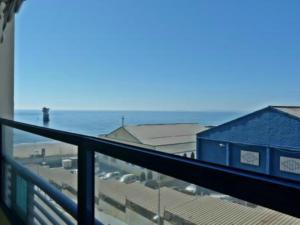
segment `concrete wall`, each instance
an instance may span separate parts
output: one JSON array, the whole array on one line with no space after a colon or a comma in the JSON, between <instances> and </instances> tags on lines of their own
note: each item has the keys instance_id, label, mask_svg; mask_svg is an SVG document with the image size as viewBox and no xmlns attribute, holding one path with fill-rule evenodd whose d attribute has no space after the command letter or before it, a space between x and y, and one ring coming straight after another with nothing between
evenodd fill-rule
<instances>
[{"instance_id":1,"label":"concrete wall","mask_svg":"<svg viewBox=\"0 0 300 225\"><path fill-rule=\"evenodd\" d=\"M99 198L98 205L98 209L104 213L114 217L122 221L126 222L127 220L126 210L125 212L124 212L120 210L106 202L100 199Z\"/></svg>"},{"instance_id":2,"label":"concrete wall","mask_svg":"<svg viewBox=\"0 0 300 225\"><path fill-rule=\"evenodd\" d=\"M132 210L128 208L126 208L127 224L134 225L156 225L158 224L154 222L139 214Z\"/></svg>"},{"instance_id":3,"label":"concrete wall","mask_svg":"<svg viewBox=\"0 0 300 225\"><path fill-rule=\"evenodd\" d=\"M118 209L106 202L100 199L99 198L98 205L98 209L104 213L120 220L126 223L126 224L135 225L155 225L158 224L154 222L139 214L127 207L126 206L126 211L124 212Z\"/></svg>"},{"instance_id":4,"label":"concrete wall","mask_svg":"<svg viewBox=\"0 0 300 225\"><path fill-rule=\"evenodd\" d=\"M5 31L3 35L4 39L3 43L0 43L0 117L13 118L14 106L14 19L13 17L7 25ZM0 23L1 26L0 33L2 33L2 27L3 19ZM0 16L3 18L3 15Z\"/></svg>"}]
</instances>

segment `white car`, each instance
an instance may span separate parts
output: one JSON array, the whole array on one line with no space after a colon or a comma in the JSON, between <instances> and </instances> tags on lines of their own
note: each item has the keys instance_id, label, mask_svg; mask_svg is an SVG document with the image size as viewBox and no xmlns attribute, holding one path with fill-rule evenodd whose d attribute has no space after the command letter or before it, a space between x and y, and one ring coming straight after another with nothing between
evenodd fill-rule
<instances>
[{"instance_id":1,"label":"white car","mask_svg":"<svg viewBox=\"0 0 300 225\"><path fill-rule=\"evenodd\" d=\"M197 186L193 184L188 185L184 190L187 194L188 193L195 195L197 192Z\"/></svg>"},{"instance_id":2,"label":"white car","mask_svg":"<svg viewBox=\"0 0 300 225\"><path fill-rule=\"evenodd\" d=\"M120 179L120 182L128 184L136 182L138 179L138 177L136 175L132 174L125 174L127 175L123 175Z\"/></svg>"},{"instance_id":3,"label":"white car","mask_svg":"<svg viewBox=\"0 0 300 225\"><path fill-rule=\"evenodd\" d=\"M110 172L106 174L105 174L102 179L105 180L107 180L113 178L118 178L120 176L120 172Z\"/></svg>"}]
</instances>

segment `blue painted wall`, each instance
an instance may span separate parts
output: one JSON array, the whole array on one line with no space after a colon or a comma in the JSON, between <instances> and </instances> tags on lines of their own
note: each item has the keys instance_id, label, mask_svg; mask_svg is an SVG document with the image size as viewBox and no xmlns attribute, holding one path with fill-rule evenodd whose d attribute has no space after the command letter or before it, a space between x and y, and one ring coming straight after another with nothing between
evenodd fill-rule
<instances>
[{"instance_id":1,"label":"blue painted wall","mask_svg":"<svg viewBox=\"0 0 300 225\"><path fill-rule=\"evenodd\" d=\"M263 173L269 174L283 178L300 180L300 175L295 173L280 171L280 156L285 156L293 158L300 158L300 120L270 108L267 108L228 123L198 134L197 137L197 153L198 159L205 161L224 165L228 165L237 168ZM250 165L241 163L241 150L245 150L258 152L260 159L259 166ZM229 161L226 157L226 146L228 143ZM220 147L221 142L224 146Z\"/></svg>"},{"instance_id":2,"label":"blue painted wall","mask_svg":"<svg viewBox=\"0 0 300 225\"><path fill-rule=\"evenodd\" d=\"M230 166L237 168L263 173L267 173L266 162L266 151L265 147L255 146L247 146L243 145L231 144L230 147ZM241 150L251 151L254 152L258 152L259 154L259 166L251 165L243 163L241 163Z\"/></svg>"},{"instance_id":3,"label":"blue painted wall","mask_svg":"<svg viewBox=\"0 0 300 225\"><path fill-rule=\"evenodd\" d=\"M218 163L216 164L226 165L226 147L221 147L219 146L220 142L202 140L197 143L197 158L207 162Z\"/></svg>"},{"instance_id":4,"label":"blue painted wall","mask_svg":"<svg viewBox=\"0 0 300 225\"><path fill-rule=\"evenodd\" d=\"M271 159L272 157L271 166L271 173L272 175L284 178L293 179L300 181L300 176L299 174L283 171L280 170L280 157L283 156L287 157L300 159L300 152L294 152L288 151L281 149L271 149Z\"/></svg>"}]
</instances>

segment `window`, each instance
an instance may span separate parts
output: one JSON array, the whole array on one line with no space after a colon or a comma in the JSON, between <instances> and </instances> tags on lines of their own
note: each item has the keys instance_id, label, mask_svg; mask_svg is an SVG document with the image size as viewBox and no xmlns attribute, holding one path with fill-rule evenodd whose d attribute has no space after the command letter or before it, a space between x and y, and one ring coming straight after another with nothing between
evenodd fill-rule
<instances>
[{"instance_id":1,"label":"window","mask_svg":"<svg viewBox=\"0 0 300 225\"><path fill-rule=\"evenodd\" d=\"M288 172L298 174L300 174L300 159L288 157L281 156L283 157L280 157L280 171Z\"/></svg>"},{"instance_id":2,"label":"window","mask_svg":"<svg viewBox=\"0 0 300 225\"><path fill-rule=\"evenodd\" d=\"M249 151L245 150L241 150L240 161L241 163L257 166L259 166L259 152Z\"/></svg>"}]
</instances>

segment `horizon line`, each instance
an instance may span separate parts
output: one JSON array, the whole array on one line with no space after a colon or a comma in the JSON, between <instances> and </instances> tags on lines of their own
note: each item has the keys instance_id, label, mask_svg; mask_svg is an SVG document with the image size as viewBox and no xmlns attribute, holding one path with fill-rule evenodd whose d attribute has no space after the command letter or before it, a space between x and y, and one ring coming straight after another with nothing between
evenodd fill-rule
<instances>
[{"instance_id":1,"label":"horizon line","mask_svg":"<svg viewBox=\"0 0 300 225\"><path fill-rule=\"evenodd\" d=\"M55 108L51 109L50 107L50 111L105 111L109 112L113 111L120 112L242 112L248 112L251 110L247 110L225 109L204 109L193 110L173 109L168 110L154 109L69 109ZM27 111L33 110L36 111L42 111L42 107L41 109L33 108L17 108L13 110L16 111L22 111L20 110Z\"/></svg>"}]
</instances>

